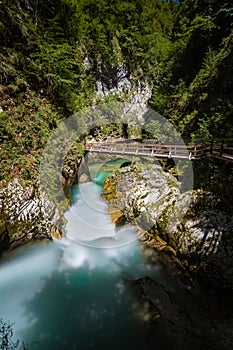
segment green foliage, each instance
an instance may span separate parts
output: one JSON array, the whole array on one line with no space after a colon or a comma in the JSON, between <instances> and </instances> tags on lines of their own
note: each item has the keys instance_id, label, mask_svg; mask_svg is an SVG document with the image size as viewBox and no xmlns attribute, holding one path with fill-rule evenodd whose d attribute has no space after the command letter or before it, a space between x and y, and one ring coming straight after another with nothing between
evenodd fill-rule
<instances>
[{"instance_id":1,"label":"green foliage","mask_svg":"<svg viewBox=\"0 0 233 350\"><path fill-rule=\"evenodd\" d=\"M210 125L210 121L207 119L200 119L199 122L198 126L198 130L194 133L191 134L191 136L193 144L195 144L204 143L210 141L212 138L212 136L209 129Z\"/></svg>"},{"instance_id":2,"label":"green foliage","mask_svg":"<svg viewBox=\"0 0 233 350\"><path fill-rule=\"evenodd\" d=\"M194 162L193 165L195 175L194 182L194 189L202 189L206 191L210 191L215 194L223 200L220 203L221 208L228 212L232 215L233 204L232 202L233 180L233 168L231 164L214 163L208 162Z\"/></svg>"},{"instance_id":3,"label":"green foliage","mask_svg":"<svg viewBox=\"0 0 233 350\"><path fill-rule=\"evenodd\" d=\"M33 92L24 94L24 102L19 104L8 95L4 95L1 105L7 111L0 113L1 147L1 156L2 160L0 168L1 170L1 179L11 178L15 176L22 176L25 180L30 180L37 177L37 168L39 164L40 156L47 141L52 129L57 126L57 123L60 118L58 114L46 99L37 98Z\"/></svg>"},{"instance_id":4,"label":"green foliage","mask_svg":"<svg viewBox=\"0 0 233 350\"><path fill-rule=\"evenodd\" d=\"M151 101L151 106L163 115L171 119L185 138L192 138L197 141L213 137L231 137L233 133L231 107L233 98L232 89L232 80L233 38L232 29L233 24L232 9L232 4L228 1L219 2L214 0L208 1L195 1L185 0L180 8L174 32L174 41L169 54L163 65L161 80L155 85Z\"/></svg>"},{"instance_id":5,"label":"green foliage","mask_svg":"<svg viewBox=\"0 0 233 350\"><path fill-rule=\"evenodd\" d=\"M105 0L46 0L36 1L14 0L2 0L0 4L0 83L1 107L4 113L0 113L2 138L2 178L18 175L23 176L27 179L35 177L41 153L48 137L60 119L95 103L103 103L96 95L96 80L101 81L108 89L117 88L122 79L131 76L137 81L146 81L154 89L150 103L152 108L173 122L185 138L192 138L197 141L211 137L232 135L232 87L233 33L233 13L231 1L205 0L185 0L180 4L171 1L153 0L122 0L111 1ZM152 123L148 128L160 140L164 132ZM126 94L105 97L105 101L112 102L127 98ZM117 133L110 128L103 127L102 134ZM86 123L86 118L79 122Z\"/></svg>"},{"instance_id":6,"label":"green foliage","mask_svg":"<svg viewBox=\"0 0 233 350\"><path fill-rule=\"evenodd\" d=\"M70 105L70 96L78 86L77 82L79 77L78 70L78 66L76 60L74 48L67 43L60 44L56 44L45 44L41 45L39 51L30 55L32 61L31 65L35 72L31 74L30 79L38 79L38 87L40 86L44 91L47 96L51 98L51 100L56 100L56 103L62 105L62 101L67 101L67 105L72 111L72 105Z\"/></svg>"}]
</instances>

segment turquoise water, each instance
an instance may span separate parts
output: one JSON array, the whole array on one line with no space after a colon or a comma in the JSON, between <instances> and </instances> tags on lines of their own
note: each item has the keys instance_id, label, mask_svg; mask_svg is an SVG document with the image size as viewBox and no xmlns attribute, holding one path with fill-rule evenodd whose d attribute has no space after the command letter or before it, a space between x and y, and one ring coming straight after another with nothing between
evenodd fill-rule
<instances>
[{"instance_id":1,"label":"turquoise water","mask_svg":"<svg viewBox=\"0 0 233 350\"><path fill-rule=\"evenodd\" d=\"M137 300L132 294L129 281L145 276L151 276L158 280L163 278L163 272L160 266L151 266L145 263L140 245L135 239L135 232L129 228L125 228L117 238L114 227L107 215L107 207L100 197L100 187L92 183L88 183L72 188L73 205L66 215L73 215L73 219L68 222L65 239L47 244L38 244L18 250L14 253L7 256L0 265L0 318L14 322L14 336L27 344L29 349L46 350L125 349L141 346L145 349L153 349L149 332L142 322L140 314L141 310ZM97 245L90 243L96 240L102 243ZM86 235L89 226L93 229ZM112 245L112 241L117 242L117 246ZM106 234L106 225L108 229Z\"/></svg>"},{"instance_id":2,"label":"turquoise water","mask_svg":"<svg viewBox=\"0 0 233 350\"><path fill-rule=\"evenodd\" d=\"M68 240L62 242L40 245L25 248L6 260L0 267L1 318L14 322L15 336L29 344L29 349L102 349L106 347L110 349L127 349L131 346L147 343L148 331L144 328L140 319L137 301L129 292L128 279L137 278L147 275L161 275L160 269L144 264L142 258L140 246L135 242L124 247L116 249L99 249L81 246Z\"/></svg>"},{"instance_id":3,"label":"turquoise water","mask_svg":"<svg viewBox=\"0 0 233 350\"><path fill-rule=\"evenodd\" d=\"M104 164L100 163L94 166L98 168L92 169L95 171L91 171L92 176L92 180L99 185L102 186L104 181L108 176L112 174L112 167L119 168L125 163L131 162L130 161L130 160L125 158L121 158L119 159L105 162ZM109 171L108 169L109 167Z\"/></svg>"},{"instance_id":4,"label":"turquoise water","mask_svg":"<svg viewBox=\"0 0 233 350\"><path fill-rule=\"evenodd\" d=\"M66 242L67 245L51 244L27 248L4 263L1 267L0 275L1 307L1 317L15 322L14 328L16 336L28 343L30 349L102 349L106 347L110 349L127 348L133 344L144 343L148 335L143 327L137 310L136 301L130 293L127 284L128 278L137 278L146 274L153 274L150 268L142 263L139 246L135 243L130 246L116 250L107 250L103 251L99 249L81 247L74 243Z\"/></svg>"}]
</instances>

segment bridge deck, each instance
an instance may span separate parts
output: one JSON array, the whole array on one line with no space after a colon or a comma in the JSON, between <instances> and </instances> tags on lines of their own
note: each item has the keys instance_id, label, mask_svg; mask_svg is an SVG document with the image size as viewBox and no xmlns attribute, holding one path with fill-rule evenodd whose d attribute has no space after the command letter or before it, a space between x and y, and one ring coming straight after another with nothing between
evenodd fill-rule
<instances>
[{"instance_id":1,"label":"bridge deck","mask_svg":"<svg viewBox=\"0 0 233 350\"><path fill-rule=\"evenodd\" d=\"M208 157L215 157L213 158L224 160L228 162L233 162L233 148L228 145L224 147L224 142L219 143L214 145L212 143L208 145L202 145L202 144L194 146L178 145L170 145L151 143L142 143L130 142L125 139L125 142L119 141L121 142L107 142L87 143L84 148L87 152L92 152L110 154L126 155L135 156L146 156L158 158L171 158L178 159L199 160Z\"/></svg>"}]
</instances>

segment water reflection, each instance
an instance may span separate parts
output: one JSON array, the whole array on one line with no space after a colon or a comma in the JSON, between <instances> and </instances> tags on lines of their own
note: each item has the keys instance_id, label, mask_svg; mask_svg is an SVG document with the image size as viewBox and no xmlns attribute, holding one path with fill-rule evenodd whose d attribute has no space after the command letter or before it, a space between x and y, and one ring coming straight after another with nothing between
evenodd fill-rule
<instances>
[{"instance_id":1,"label":"water reflection","mask_svg":"<svg viewBox=\"0 0 233 350\"><path fill-rule=\"evenodd\" d=\"M148 267L143 270L143 265L140 260L138 247L131 247L132 253L127 256L124 251L117 255L115 251L108 250L106 255L98 249L81 247L72 246L74 259L81 254L86 256L80 261L70 266L65 254L59 265L52 275L43 279L43 287L29 300L24 303L24 315L27 319L29 327L21 332L21 337L29 342L37 341L33 348L38 349L102 349L106 347L110 349L127 349L131 346L145 345L148 341L148 331L142 325L138 312L136 300L129 292L128 280L133 276L138 277L141 273L150 272ZM137 260L139 269L135 268ZM76 255L74 253L76 247Z\"/></svg>"},{"instance_id":2,"label":"water reflection","mask_svg":"<svg viewBox=\"0 0 233 350\"><path fill-rule=\"evenodd\" d=\"M10 257L1 265L0 274L1 317L15 322L14 329L16 336L28 343L30 348L43 350L88 349L102 349L106 347L111 349L126 348L130 346L147 343L147 330L141 326L141 321L135 299L130 292L128 281L147 275L159 275L160 271L159 267L153 267L143 262L140 246L135 239L135 231L126 230L116 239L117 247L108 244L106 249L98 249L94 247L88 247L87 242L100 239L115 239L116 234L114 226L108 217L106 211L106 204L101 200L99 188L92 183L87 183L73 189L74 204L66 215L69 220L67 227L67 237L60 242L44 245L37 245L19 250L16 255ZM85 245L76 244L84 235ZM129 235L133 235L133 243L128 239ZM86 227L92 227L89 233Z\"/></svg>"}]
</instances>

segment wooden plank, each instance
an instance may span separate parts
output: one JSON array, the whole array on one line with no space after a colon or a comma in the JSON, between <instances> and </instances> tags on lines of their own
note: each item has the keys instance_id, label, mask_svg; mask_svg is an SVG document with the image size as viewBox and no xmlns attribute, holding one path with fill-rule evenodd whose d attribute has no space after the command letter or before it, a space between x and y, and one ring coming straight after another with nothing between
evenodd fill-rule
<instances>
[{"instance_id":1,"label":"wooden plank","mask_svg":"<svg viewBox=\"0 0 233 350\"><path fill-rule=\"evenodd\" d=\"M191 146L172 144L145 143L133 142L123 142L123 141L111 143L106 143L106 142L86 144L84 149L91 152L115 154L146 156L161 158L188 159L192 160L201 159L212 156L216 158L226 160L233 161L233 139L227 140L222 140L221 138L221 142L217 141L218 142L213 141L209 144L199 144Z\"/></svg>"}]
</instances>

